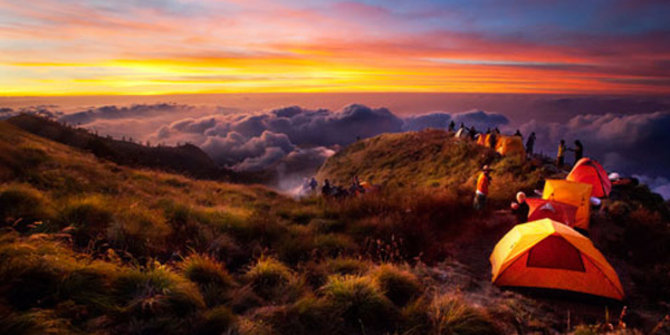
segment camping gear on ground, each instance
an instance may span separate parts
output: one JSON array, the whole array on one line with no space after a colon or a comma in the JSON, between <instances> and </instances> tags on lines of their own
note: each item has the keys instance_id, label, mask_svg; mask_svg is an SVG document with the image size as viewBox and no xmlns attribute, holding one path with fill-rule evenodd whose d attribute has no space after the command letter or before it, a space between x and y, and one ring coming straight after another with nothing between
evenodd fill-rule
<instances>
[{"instance_id":1,"label":"camping gear on ground","mask_svg":"<svg viewBox=\"0 0 670 335\"><path fill-rule=\"evenodd\" d=\"M517 136L499 136L497 141L495 151L504 156L519 156L522 160L526 158L526 153L521 137Z\"/></svg>"},{"instance_id":2,"label":"camping gear on ground","mask_svg":"<svg viewBox=\"0 0 670 335\"><path fill-rule=\"evenodd\" d=\"M527 198L526 201L530 207L528 218L528 222L547 218L567 225L572 227L575 223L575 218L577 210L576 206L556 201L534 198Z\"/></svg>"},{"instance_id":3,"label":"camping gear on ground","mask_svg":"<svg viewBox=\"0 0 670 335\"><path fill-rule=\"evenodd\" d=\"M593 186L592 191L592 196L598 197L600 198L608 196L611 191L612 185L607 173L601 165L596 161L586 157L584 157L577 162L567 177L566 180L591 184Z\"/></svg>"},{"instance_id":4,"label":"camping gear on ground","mask_svg":"<svg viewBox=\"0 0 670 335\"><path fill-rule=\"evenodd\" d=\"M380 190L381 186L379 185L375 185L366 181L362 181L361 183L360 181L360 185L365 191L365 193L372 193L377 192Z\"/></svg>"},{"instance_id":5,"label":"camping gear on ground","mask_svg":"<svg viewBox=\"0 0 670 335\"><path fill-rule=\"evenodd\" d=\"M527 287L565 290L620 300L624 298L623 288L615 271L600 252L594 247L590 240L566 225L549 219L543 219L538 221L517 225L499 241L490 257L492 268L492 282L499 287Z\"/></svg>"},{"instance_id":6,"label":"camping gear on ground","mask_svg":"<svg viewBox=\"0 0 670 335\"><path fill-rule=\"evenodd\" d=\"M590 204L590 198L592 191L592 186L589 184L565 180L557 180L547 179L545 183L542 199L556 201L572 205L578 207L575 216L575 222L573 227L585 230L589 230Z\"/></svg>"}]
</instances>

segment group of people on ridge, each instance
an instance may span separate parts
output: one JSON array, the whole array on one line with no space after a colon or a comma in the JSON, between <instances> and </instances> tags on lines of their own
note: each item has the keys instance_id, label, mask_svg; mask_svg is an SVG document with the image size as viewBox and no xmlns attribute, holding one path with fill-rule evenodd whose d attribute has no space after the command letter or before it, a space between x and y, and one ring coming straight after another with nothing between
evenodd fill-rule
<instances>
[{"instance_id":1,"label":"group of people on ridge","mask_svg":"<svg viewBox=\"0 0 670 335\"><path fill-rule=\"evenodd\" d=\"M492 178L490 173L492 170L488 165L484 165L477 178L475 194L473 205L474 209L479 211L485 208L489 185L491 184ZM561 169L565 164L565 152L570 151L574 152L574 164L583 158L584 148L580 140L574 140L575 148L570 148L566 147L565 140L561 139L559 145L557 155L556 166ZM526 196L524 192L518 192L516 196L517 202L513 202L511 206L513 212L522 223L528 217L528 206L525 200ZM532 156L536 137L533 131L526 142L526 153ZM495 141L496 134L499 134L499 130L496 128L490 137L490 141ZM514 135L523 137L518 129ZM490 144L491 147L495 147L495 142ZM487 134L491 131L489 130Z\"/></svg>"},{"instance_id":2,"label":"group of people on ridge","mask_svg":"<svg viewBox=\"0 0 670 335\"><path fill-rule=\"evenodd\" d=\"M337 186L330 183L329 179L325 179L321 191L322 196L327 197L333 197L338 198L347 196L352 195L357 195L365 193L366 189L362 185L357 175L352 178L352 183L348 189L346 189L342 186Z\"/></svg>"}]
</instances>

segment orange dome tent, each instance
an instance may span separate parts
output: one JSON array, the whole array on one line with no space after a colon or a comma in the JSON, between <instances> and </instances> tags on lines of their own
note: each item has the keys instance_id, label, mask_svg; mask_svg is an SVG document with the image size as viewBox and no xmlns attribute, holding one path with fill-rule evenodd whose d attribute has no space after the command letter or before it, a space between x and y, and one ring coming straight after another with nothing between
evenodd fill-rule
<instances>
[{"instance_id":1,"label":"orange dome tent","mask_svg":"<svg viewBox=\"0 0 670 335\"><path fill-rule=\"evenodd\" d=\"M544 219L524 224L517 225L504 236L495 247L490 259L492 267L492 281L495 285L503 287L531 287L564 290L594 295L620 300L624 298L623 288L615 271L600 252L594 247L590 240L566 225L548 219Z\"/></svg>"},{"instance_id":2,"label":"orange dome tent","mask_svg":"<svg viewBox=\"0 0 670 335\"><path fill-rule=\"evenodd\" d=\"M569 204L543 199L531 198L527 198L526 201L529 206L528 222L548 218L555 221L560 222L569 226L574 226L577 207Z\"/></svg>"},{"instance_id":3,"label":"orange dome tent","mask_svg":"<svg viewBox=\"0 0 670 335\"><path fill-rule=\"evenodd\" d=\"M520 157L522 160L526 158L526 153L524 145L520 136L500 136L497 141L495 150L502 155L512 156L513 155Z\"/></svg>"},{"instance_id":4,"label":"orange dome tent","mask_svg":"<svg viewBox=\"0 0 670 335\"><path fill-rule=\"evenodd\" d=\"M566 180L591 184L593 186L592 191L592 196L601 198L609 195L612 187L611 183L606 172L600 164L596 161L586 157L579 160L574 166L572 170L567 177Z\"/></svg>"},{"instance_id":5,"label":"orange dome tent","mask_svg":"<svg viewBox=\"0 0 670 335\"><path fill-rule=\"evenodd\" d=\"M573 227L588 230L589 228L590 206L590 198L592 191L592 186L589 184L564 180L555 180L547 179L545 184L542 198L546 200L557 201L578 207L575 216L575 222Z\"/></svg>"},{"instance_id":6,"label":"orange dome tent","mask_svg":"<svg viewBox=\"0 0 670 335\"><path fill-rule=\"evenodd\" d=\"M486 146L486 135L488 134L480 133L478 137L477 138L477 144L482 146Z\"/></svg>"}]
</instances>

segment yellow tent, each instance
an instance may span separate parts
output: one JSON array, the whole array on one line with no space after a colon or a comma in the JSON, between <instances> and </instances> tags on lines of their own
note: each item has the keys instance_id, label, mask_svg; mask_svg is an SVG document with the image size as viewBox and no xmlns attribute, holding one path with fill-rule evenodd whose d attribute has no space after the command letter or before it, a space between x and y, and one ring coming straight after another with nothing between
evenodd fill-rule
<instances>
[{"instance_id":1,"label":"yellow tent","mask_svg":"<svg viewBox=\"0 0 670 335\"><path fill-rule=\"evenodd\" d=\"M522 157L520 158L525 159L526 155L525 150L521 137L517 136L500 136L497 141L495 150L502 155L515 156Z\"/></svg>"},{"instance_id":2,"label":"yellow tent","mask_svg":"<svg viewBox=\"0 0 670 335\"><path fill-rule=\"evenodd\" d=\"M600 252L594 247L590 240L564 224L548 219L544 219L518 225L511 230L499 241L490 257L492 268L492 281L496 286L517 287L530 287L566 290L622 300L624 296L623 288L615 271Z\"/></svg>"},{"instance_id":3,"label":"yellow tent","mask_svg":"<svg viewBox=\"0 0 670 335\"><path fill-rule=\"evenodd\" d=\"M482 146L486 146L486 135L488 134L480 133L477 139L477 144Z\"/></svg>"},{"instance_id":4,"label":"yellow tent","mask_svg":"<svg viewBox=\"0 0 670 335\"><path fill-rule=\"evenodd\" d=\"M484 146L491 148L490 143L491 133L487 134L485 134L485 141Z\"/></svg>"},{"instance_id":5,"label":"yellow tent","mask_svg":"<svg viewBox=\"0 0 670 335\"><path fill-rule=\"evenodd\" d=\"M562 180L547 180L546 179L542 198L548 200L556 201L572 205L577 207L574 227L586 230L589 230L590 204L590 198L592 190L592 185L584 183Z\"/></svg>"}]
</instances>

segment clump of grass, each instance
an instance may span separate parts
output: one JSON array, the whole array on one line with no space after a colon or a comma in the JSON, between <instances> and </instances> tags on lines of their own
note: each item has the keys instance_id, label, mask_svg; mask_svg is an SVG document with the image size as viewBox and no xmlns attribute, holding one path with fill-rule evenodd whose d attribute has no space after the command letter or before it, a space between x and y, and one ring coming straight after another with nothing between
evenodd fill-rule
<instances>
[{"instance_id":1,"label":"clump of grass","mask_svg":"<svg viewBox=\"0 0 670 335\"><path fill-rule=\"evenodd\" d=\"M333 309L339 314L349 328L364 332L372 331L390 331L395 328L395 321L399 319L400 314L393 304L380 290L375 284L374 280L367 276L331 276L326 284L320 290L323 298L331 304Z\"/></svg>"},{"instance_id":2,"label":"clump of grass","mask_svg":"<svg viewBox=\"0 0 670 335\"><path fill-rule=\"evenodd\" d=\"M143 207L135 206L123 210L117 214L113 223L108 230L108 238L110 242L116 249L125 250L136 257L145 257L159 255L168 251L166 238L171 232L170 227L166 224L165 219L161 214Z\"/></svg>"},{"instance_id":3,"label":"clump of grass","mask_svg":"<svg viewBox=\"0 0 670 335\"><path fill-rule=\"evenodd\" d=\"M350 236L342 234L333 233L329 234L322 234L314 236L314 246L318 254L324 257L335 257L352 254L357 251L357 245Z\"/></svg>"},{"instance_id":4,"label":"clump of grass","mask_svg":"<svg viewBox=\"0 0 670 335\"><path fill-rule=\"evenodd\" d=\"M256 294L264 299L271 301L285 301L295 299L300 293L302 285L292 270L285 265L274 258L267 257L263 257L245 273L244 277L250 284Z\"/></svg>"},{"instance_id":5,"label":"clump of grass","mask_svg":"<svg viewBox=\"0 0 670 335\"><path fill-rule=\"evenodd\" d=\"M152 264L145 268L131 268L120 274L114 285L114 293L117 298L117 303L120 307L120 312L116 316L117 329L121 332L140 332L161 333L188 332L191 326L189 321L201 310L205 307L204 300L195 285L172 271L164 265Z\"/></svg>"},{"instance_id":6,"label":"clump of grass","mask_svg":"<svg viewBox=\"0 0 670 335\"><path fill-rule=\"evenodd\" d=\"M101 238L105 238L106 231L113 219L113 213L110 201L106 200L99 196L94 195L92 196L71 199L65 203L60 213L58 220L63 226L71 225L74 229L72 233L75 244L81 247L86 246L91 239Z\"/></svg>"},{"instance_id":7,"label":"clump of grass","mask_svg":"<svg viewBox=\"0 0 670 335\"><path fill-rule=\"evenodd\" d=\"M48 309L30 310L25 313L14 313L7 311L0 311L0 333L5 334L39 334L64 335L73 334L75 331L69 321L58 316L54 310Z\"/></svg>"},{"instance_id":8,"label":"clump of grass","mask_svg":"<svg viewBox=\"0 0 670 335\"><path fill-rule=\"evenodd\" d=\"M339 274L343 275L350 274L362 274L366 272L369 268L370 264L364 261L353 258L339 257L325 260L322 264L323 268L327 270L329 274Z\"/></svg>"},{"instance_id":9,"label":"clump of grass","mask_svg":"<svg viewBox=\"0 0 670 335\"><path fill-rule=\"evenodd\" d=\"M10 184L0 189L0 213L1 225L7 224L11 225L17 222L17 220L22 220L22 226L25 226L36 221L47 220L53 217L53 212L48 200L41 191L24 184Z\"/></svg>"},{"instance_id":10,"label":"clump of grass","mask_svg":"<svg viewBox=\"0 0 670 335\"><path fill-rule=\"evenodd\" d=\"M31 243L26 243L18 239L11 243L3 244L0 248L0 280L3 284L0 288L0 296L4 297L10 305L19 310L23 310L35 307L52 307L58 300L57 294L59 285L76 264L76 260L70 251L60 247L56 243L44 240Z\"/></svg>"},{"instance_id":11,"label":"clump of grass","mask_svg":"<svg viewBox=\"0 0 670 335\"><path fill-rule=\"evenodd\" d=\"M236 321L236 317L230 309L224 306L218 306L203 313L202 319L197 326L194 333L205 335L217 335L226 333L235 327Z\"/></svg>"},{"instance_id":12,"label":"clump of grass","mask_svg":"<svg viewBox=\"0 0 670 335\"><path fill-rule=\"evenodd\" d=\"M494 335L500 334L500 332L486 314L480 310L469 305L460 298L448 295L436 296L429 307L429 315L432 325L433 330L435 334L452 334L475 335L489 334Z\"/></svg>"},{"instance_id":13,"label":"clump of grass","mask_svg":"<svg viewBox=\"0 0 670 335\"><path fill-rule=\"evenodd\" d=\"M270 325L265 322L261 320L254 320L247 318L240 318L237 331L241 335L273 335L277 333Z\"/></svg>"},{"instance_id":14,"label":"clump of grass","mask_svg":"<svg viewBox=\"0 0 670 335\"><path fill-rule=\"evenodd\" d=\"M384 293L392 302L398 306L404 306L413 299L419 297L423 291L423 287L414 274L408 271L402 270L393 265L387 264L381 266L373 272L373 276Z\"/></svg>"},{"instance_id":15,"label":"clump of grass","mask_svg":"<svg viewBox=\"0 0 670 335\"><path fill-rule=\"evenodd\" d=\"M225 263L226 267L232 271L236 270L243 266L251 258L252 252L248 246L244 248L230 235L224 233L217 236L211 241L209 243L206 250L211 255L217 260Z\"/></svg>"},{"instance_id":16,"label":"clump of grass","mask_svg":"<svg viewBox=\"0 0 670 335\"><path fill-rule=\"evenodd\" d=\"M179 266L184 276L191 281L197 284L208 306L215 306L224 303L228 298L230 289L234 287L235 283L233 279L226 270L222 264L215 261L209 257L195 254L185 259Z\"/></svg>"},{"instance_id":17,"label":"clump of grass","mask_svg":"<svg viewBox=\"0 0 670 335\"><path fill-rule=\"evenodd\" d=\"M301 334L334 334L345 333L345 329L338 318L337 312L327 300L310 295L302 298L290 305L276 306L261 308L254 312L254 319L268 323L278 334L294 335Z\"/></svg>"},{"instance_id":18,"label":"clump of grass","mask_svg":"<svg viewBox=\"0 0 670 335\"><path fill-rule=\"evenodd\" d=\"M315 242L312 232L306 226L292 225L287 227L286 233L285 233L277 244L276 248L279 258L289 264L294 265L302 261L306 261L314 256Z\"/></svg>"}]
</instances>

